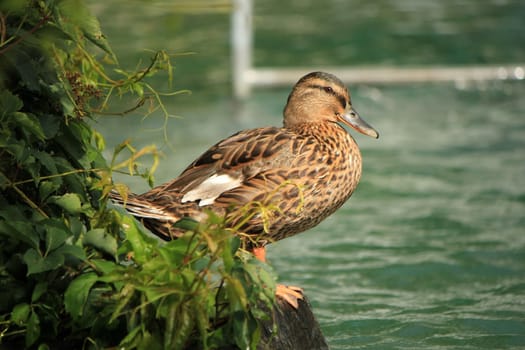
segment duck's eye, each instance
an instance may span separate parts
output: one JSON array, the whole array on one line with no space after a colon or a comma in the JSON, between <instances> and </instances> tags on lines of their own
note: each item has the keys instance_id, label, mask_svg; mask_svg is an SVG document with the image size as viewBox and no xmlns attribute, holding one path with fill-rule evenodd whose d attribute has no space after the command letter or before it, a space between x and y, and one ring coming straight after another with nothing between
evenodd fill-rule
<instances>
[{"instance_id":1,"label":"duck's eye","mask_svg":"<svg viewBox=\"0 0 525 350\"><path fill-rule=\"evenodd\" d=\"M324 89L324 91L331 94L335 92L333 90L332 87L328 86L327 86L322 88Z\"/></svg>"}]
</instances>

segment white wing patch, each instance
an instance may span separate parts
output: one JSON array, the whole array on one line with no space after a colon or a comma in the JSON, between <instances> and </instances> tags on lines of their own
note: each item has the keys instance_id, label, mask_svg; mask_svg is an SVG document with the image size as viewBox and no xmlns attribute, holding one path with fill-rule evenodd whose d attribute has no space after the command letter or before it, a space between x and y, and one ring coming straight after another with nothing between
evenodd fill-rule
<instances>
[{"instance_id":1,"label":"white wing patch","mask_svg":"<svg viewBox=\"0 0 525 350\"><path fill-rule=\"evenodd\" d=\"M218 196L219 197L222 193L237 187L241 184L243 179L239 177L233 177L227 174L214 174L196 187L185 194L181 201L183 203L193 201L199 201L199 206L204 206L212 204Z\"/></svg>"}]
</instances>

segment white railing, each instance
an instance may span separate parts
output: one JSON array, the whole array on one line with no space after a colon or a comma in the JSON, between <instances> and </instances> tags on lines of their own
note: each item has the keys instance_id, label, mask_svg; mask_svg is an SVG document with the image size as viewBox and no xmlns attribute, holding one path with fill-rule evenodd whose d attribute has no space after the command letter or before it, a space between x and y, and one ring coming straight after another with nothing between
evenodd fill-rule
<instances>
[{"instance_id":1,"label":"white railing","mask_svg":"<svg viewBox=\"0 0 525 350\"><path fill-rule=\"evenodd\" d=\"M257 68L252 66L253 28L253 0L233 0L233 5L231 29L232 51L233 91L235 97L241 99L246 97L250 94L252 87L263 87L285 85L291 85L296 82L299 77L308 72L321 69L329 71L337 76L348 84L359 83L374 83L381 84L447 81L507 80L508 79L521 80L525 79L525 64L489 65L479 66L443 67L437 66L400 68L396 67L320 67L310 68L306 67L288 68L267 68L261 67Z\"/></svg>"}]
</instances>

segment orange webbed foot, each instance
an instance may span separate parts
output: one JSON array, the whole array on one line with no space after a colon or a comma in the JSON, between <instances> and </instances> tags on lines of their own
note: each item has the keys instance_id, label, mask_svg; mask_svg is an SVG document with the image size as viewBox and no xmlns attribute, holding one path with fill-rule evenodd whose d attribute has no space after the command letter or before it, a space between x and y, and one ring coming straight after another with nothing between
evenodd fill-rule
<instances>
[{"instance_id":1,"label":"orange webbed foot","mask_svg":"<svg viewBox=\"0 0 525 350\"><path fill-rule=\"evenodd\" d=\"M276 289L276 297L282 300L287 303L295 309L298 309L298 300L304 300L303 292L302 288L294 286L286 286L281 284L277 284ZM263 262L266 262L266 252L265 247L256 247L251 251L257 259Z\"/></svg>"},{"instance_id":2,"label":"orange webbed foot","mask_svg":"<svg viewBox=\"0 0 525 350\"><path fill-rule=\"evenodd\" d=\"M276 297L279 298L287 303L295 309L298 309L299 305L299 300L304 300L303 289L299 287L293 286L288 286L280 284L277 284L276 289Z\"/></svg>"}]
</instances>

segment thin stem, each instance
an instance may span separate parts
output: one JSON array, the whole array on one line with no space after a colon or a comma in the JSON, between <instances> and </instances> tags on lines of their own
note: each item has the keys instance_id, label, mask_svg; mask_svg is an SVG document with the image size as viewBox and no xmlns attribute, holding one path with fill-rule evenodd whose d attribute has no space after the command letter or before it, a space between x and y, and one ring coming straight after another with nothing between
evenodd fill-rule
<instances>
[{"instance_id":1,"label":"thin stem","mask_svg":"<svg viewBox=\"0 0 525 350\"><path fill-rule=\"evenodd\" d=\"M12 43L4 48L0 50L0 55L1 55L8 51L24 40L29 36L32 35L39 29L49 21L50 17L49 15L45 15L36 25L27 32L22 35ZM4 42L4 40L1 41Z\"/></svg>"},{"instance_id":2,"label":"thin stem","mask_svg":"<svg viewBox=\"0 0 525 350\"><path fill-rule=\"evenodd\" d=\"M39 207L22 191L15 185L12 185L13 189L18 193L29 206L36 210L45 218L49 218L49 216Z\"/></svg>"}]
</instances>

